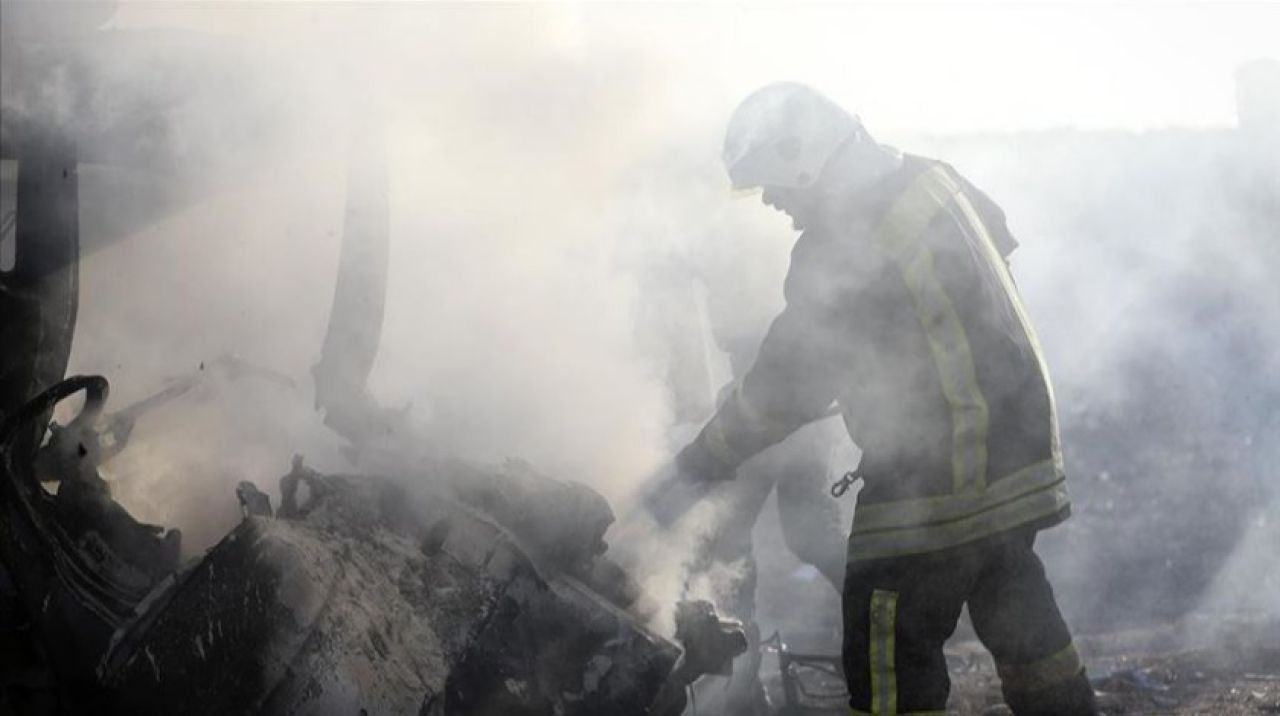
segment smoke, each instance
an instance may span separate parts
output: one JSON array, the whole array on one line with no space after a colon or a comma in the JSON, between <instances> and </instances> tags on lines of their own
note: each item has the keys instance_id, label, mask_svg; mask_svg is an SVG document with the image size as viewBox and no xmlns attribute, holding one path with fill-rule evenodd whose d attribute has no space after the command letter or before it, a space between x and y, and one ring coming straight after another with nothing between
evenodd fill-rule
<instances>
[{"instance_id":1,"label":"smoke","mask_svg":"<svg viewBox=\"0 0 1280 716\"><path fill-rule=\"evenodd\" d=\"M792 237L785 219L750 201L730 202L717 158L721 126L738 97L781 76L810 81L860 113L874 134L908 150L947 159L1004 207L1022 247L1012 261L1058 386L1078 517L1045 537L1046 558L1074 620L1094 612L1135 618L1230 602L1251 586L1236 575L1277 572L1266 542L1280 512L1273 480L1277 369L1275 170L1256 140L1233 131L1232 65L1271 46L1263 28L1275 8L1082 9L1057 7L777 7L135 4L36 23L30 5L3 4L5 127L47 121L78 136L81 152L82 300L70 372L103 373L113 381L113 407L125 405L229 352L292 377L297 389L219 374L140 420L132 445L110 467L118 495L141 519L183 527L191 551L209 545L238 518L232 490L244 478L270 489L296 451L322 471L352 468L313 409L309 371L324 337L341 239L347 152L354 129L377 117L390 150L391 265L383 339L370 388L383 405L404 406L426 442L475 461L526 458L544 472L593 485L618 506L673 452L672 426L687 418L669 384L673 346L711 325L730 335L760 334L778 308ZM665 598L684 589L679 570L692 535L682 535L649 552L673 555L654 568L651 589ZM1165 563L1187 566L1200 583L1182 600L1162 603L1155 593L1187 575ZM717 389L730 357L710 350L704 393ZM1117 581L1118 565L1136 565L1154 588ZM1078 68L1080 35L1096 39L1097 62ZM1226 437L1210 449L1196 438L1210 428ZM1169 466L1167 455L1218 456Z\"/></svg>"},{"instance_id":2,"label":"smoke","mask_svg":"<svg viewBox=\"0 0 1280 716\"><path fill-rule=\"evenodd\" d=\"M391 272L384 339L371 388L388 405L412 404L411 419L428 440L464 457L493 461L518 454L552 474L584 481L616 498L661 460L667 411L658 376L633 348L634 286L615 267L616 227L607 218L626 169L649 151L661 131L660 61L581 36L550 8L303 8L123 5L106 31L55 39L23 37L21 17L5 19L8 35L32 42L6 66L6 116L18 124L51 108L57 124L76 134L89 164L81 169L83 220L82 306L71 371L106 373L114 382L117 408L158 389L168 375L184 374L229 351L294 377L297 392L218 380L142 419L132 457L113 466L119 496L146 519L189 527L217 511L223 527L236 516L231 488L242 477L271 482L292 451L306 452L321 468L342 469L332 437L305 408L311 401L308 368L316 361L327 318L341 232L346 157L352 127L381 116L391 154ZM75 81L43 82L34 59L64 58Z\"/></svg>"}]
</instances>

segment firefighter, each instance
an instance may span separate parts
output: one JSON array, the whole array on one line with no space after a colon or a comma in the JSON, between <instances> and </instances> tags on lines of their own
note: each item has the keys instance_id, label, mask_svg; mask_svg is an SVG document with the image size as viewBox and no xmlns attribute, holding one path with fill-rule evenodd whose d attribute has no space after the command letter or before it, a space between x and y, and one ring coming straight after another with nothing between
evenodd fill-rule
<instances>
[{"instance_id":1,"label":"firefighter","mask_svg":"<svg viewBox=\"0 0 1280 716\"><path fill-rule=\"evenodd\" d=\"M786 306L770 327L751 369L694 440L679 452L672 474L648 494L647 505L658 521L669 524L746 460L837 406L853 441L864 451L857 475L862 481L848 543L843 598L843 660L853 714L944 713L950 685L942 648L967 604L976 633L995 658L1006 702L1016 714L1096 714L1095 697L1033 545L1037 532L1065 520L1069 511L1053 396L1040 347L1009 272L1007 257L1016 246L999 207L944 163L898 152L873 140L857 118L807 86L781 82L755 91L735 110L727 129L723 158L734 189L763 189L763 202L788 214L800 234L784 286Z\"/></svg>"}]
</instances>

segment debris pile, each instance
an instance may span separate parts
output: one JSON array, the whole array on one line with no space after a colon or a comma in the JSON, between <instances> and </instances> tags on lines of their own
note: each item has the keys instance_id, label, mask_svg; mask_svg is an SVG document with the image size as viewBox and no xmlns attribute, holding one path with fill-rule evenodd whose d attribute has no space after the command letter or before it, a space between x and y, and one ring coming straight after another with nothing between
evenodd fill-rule
<instances>
[{"instance_id":1,"label":"debris pile","mask_svg":"<svg viewBox=\"0 0 1280 716\"><path fill-rule=\"evenodd\" d=\"M279 509L253 483L241 482L236 491L246 518L205 556L151 581L126 580L132 573L104 567L139 561L126 542L84 539L60 506L61 495L45 491L14 447L30 421L81 388L92 391L86 405L96 413L105 398L105 379L71 378L38 397L6 423L0 448L6 529L0 537L5 563L26 566L5 576L6 607L26 608L28 640L57 647L48 660L63 708L94 705L110 713L271 713L318 712L448 714L679 714L685 707L685 687L708 671L722 672L746 647L740 624L719 619L707 602L676 605L677 645L650 632L625 607L644 602L621 568L603 560L603 534L614 518L605 501L587 488L545 478L518 464L496 472L452 462L423 468L428 474L393 477L321 475L297 458L282 480ZM94 471L92 451L76 451L80 461L62 483ZM107 495L97 504L107 512L128 514Z\"/></svg>"}]
</instances>

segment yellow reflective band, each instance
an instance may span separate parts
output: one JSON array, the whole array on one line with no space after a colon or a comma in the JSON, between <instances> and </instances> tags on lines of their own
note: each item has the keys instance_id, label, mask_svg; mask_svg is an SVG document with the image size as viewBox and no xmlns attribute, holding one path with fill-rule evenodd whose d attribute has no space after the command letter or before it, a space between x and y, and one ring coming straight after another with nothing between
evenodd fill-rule
<instances>
[{"instance_id":1,"label":"yellow reflective band","mask_svg":"<svg viewBox=\"0 0 1280 716\"><path fill-rule=\"evenodd\" d=\"M1051 486L992 507L986 510L951 522L875 532L852 531L848 541L848 558L849 562L888 557L893 557L932 552L983 538L1043 519L1065 514L1068 504L1065 480L1060 480Z\"/></svg>"},{"instance_id":2,"label":"yellow reflective band","mask_svg":"<svg viewBox=\"0 0 1280 716\"><path fill-rule=\"evenodd\" d=\"M991 481L988 489L978 495L970 493L900 500L880 503L860 504L856 506L853 533L870 532L925 526L958 520L1055 485L1064 480L1065 475L1049 458Z\"/></svg>"},{"instance_id":3,"label":"yellow reflective band","mask_svg":"<svg viewBox=\"0 0 1280 716\"><path fill-rule=\"evenodd\" d=\"M873 590L870 604L870 623L871 713L877 716L897 714L897 689L895 665L895 629L897 593L883 590Z\"/></svg>"},{"instance_id":4,"label":"yellow reflective band","mask_svg":"<svg viewBox=\"0 0 1280 716\"><path fill-rule=\"evenodd\" d=\"M898 267L911 296L918 320L927 338L945 397L951 411L953 436L952 459L954 493L969 490L981 493L986 482L989 411L978 382L970 344L951 299L935 274L932 253L923 241L926 229L952 198L951 184L943 169L936 165L920 174L895 201L876 231L877 242Z\"/></svg>"},{"instance_id":5,"label":"yellow reflective band","mask_svg":"<svg viewBox=\"0 0 1280 716\"><path fill-rule=\"evenodd\" d=\"M1054 461L1061 468L1063 464L1061 451L1055 398L1043 353L1037 334L1026 312L1006 261L999 252L986 227L972 203L952 177L940 168L939 180L945 184L954 197L957 205L977 237L980 249L987 262L999 279L1006 295L1012 306L1039 366L1049 402L1051 426L1051 448Z\"/></svg>"},{"instance_id":6,"label":"yellow reflective band","mask_svg":"<svg viewBox=\"0 0 1280 716\"><path fill-rule=\"evenodd\" d=\"M1023 693L1042 690L1076 677L1085 668L1073 643L1069 643L1065 648L1041 660L1028 664L995 664L1003 686L1007 691Z\"/></svg>"}]
</instances>

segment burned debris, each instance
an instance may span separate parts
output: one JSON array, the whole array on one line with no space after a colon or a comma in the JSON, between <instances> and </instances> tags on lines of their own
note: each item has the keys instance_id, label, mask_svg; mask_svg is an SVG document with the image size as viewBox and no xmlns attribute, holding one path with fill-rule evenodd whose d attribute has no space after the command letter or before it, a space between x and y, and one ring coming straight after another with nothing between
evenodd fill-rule
<instances>
[{"instance_id":1,"label":"burned debris","mask_svg":"<svg viewBox=\"0 0 1280 716\"><path fill-rule=\"evenodd\" d=\"M99 375L62 379L75 322L77 250L75 225L74 161L71 173L37 172L39 162L25 162L18 220L18 271L4 274L3 427L0 432L0 613L6 664L2 705L24 713L193 713L633 714L674 715L684 710L687 686L708 671L722 672L746 647L740 624L719 619L710 603L679 605L674 643L647 630L637 609L654 609L624 569L606 557L605 533L615 517L605 498L585 486L551 480L518 461L496 470L398 448L416 439L402 430L403 413L378 408L364 389L376 342L385 277L385 189L373 178L354 183L330 333L316 369L317 401L331 427L349 441L352 457L376 455L385 475L321 475L297 457L280 482L280 505L250 481L242 481L228 498L239 500L244 520L201 558L179 563L180 532L140 522L116 501L97 468L126 448L139 415L190 390L208 371L200 370L119 411L107 411L108 381ZM206 366L234 377L251 375L293 388L289 379L228 355ZM58 404L80 394L84 404L64 425L49 420Z\"/></svg>"},{"instance_id":2,"label":"burned debris","mask_svg":"<svg viewBox=\"0 0 1280 716\"><path fill-rule=\"evenodd\" d=\"M136 522L106 493L70 512L62 489L52 496L38 483L31 464L15 459L15 439L54 404L82 389L92 393L86 411L99 410L107 384L100 378L73 378L44 393L6 421L3 435L5 530L1 544L5 564L24 565L8 573L31 621L32 637L46 646L67 706L104 705L118 713L291 713L295 712L452 713L675 714L684 706L684 687L707 671L720 671L746 647L739 627L717 618L710 604L684 605L677 610L677 645L652 634L620 606L583 582L597 572L589 566L602 549L573 531L525 540L529 523L500 523L502 500L515 496L552 498L579 490L526 471L486 475L472 468L465 496L435 487L451 480L321 475L297 458L281 482L282 502L273 514L268 497L248 482L236 491L247 511L243 522L202 558L178 568L175 539ZM92 457L86 452L65 482L92 471Z\"/></svg>"}]
</instances>

